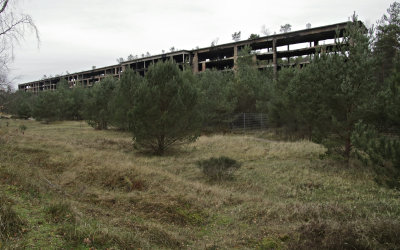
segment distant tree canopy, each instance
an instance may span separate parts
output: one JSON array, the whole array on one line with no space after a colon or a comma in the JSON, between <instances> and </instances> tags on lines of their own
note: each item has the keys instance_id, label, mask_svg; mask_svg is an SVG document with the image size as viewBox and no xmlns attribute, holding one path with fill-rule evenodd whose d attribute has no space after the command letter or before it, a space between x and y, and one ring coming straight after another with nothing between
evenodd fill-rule
<instances>
[{"instance_id":1,"label":"distant tree canopy","mask_svg":"<svg viewBox=\"0 0 400 250\"><path fill-rule=\"evenodd\" d=\"M251 40L256 39L260 37L258 34L251 34L248 39Z\"/></svg>"},{"instance_id":2,"label":"distant tree canopy","mask_svg":"<svg viewBox=\"0 0 400 250\"><path fill-rule=\"evenodd\" d=\"M239 41L241 38L241 31L237 31L239 32L234 32L232 35L232 40L237 41Z\"/></svg>"},{"instance_id":3,"label":"distant tree canopy","mask_svg":"<svg viewBox=\"0 0 400 250\"><path fill-rule=\"evenodd\" d=\"M280 28L280 32L282 33L286 33L291 31L291 26L292 28L291 24L284 24L286 25L281 25Z\"/></svg>"}]
</instances>

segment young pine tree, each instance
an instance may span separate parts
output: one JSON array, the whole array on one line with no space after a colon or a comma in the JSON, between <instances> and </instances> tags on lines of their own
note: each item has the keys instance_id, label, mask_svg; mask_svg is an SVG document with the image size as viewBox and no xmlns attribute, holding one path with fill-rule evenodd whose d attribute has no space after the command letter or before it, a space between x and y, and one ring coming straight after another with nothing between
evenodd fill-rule
<instances>
[{"instance_id":1,"label":"young pine tree","mask_svg":"<svg viewBox=\"0 0 400 250\"><path fill-rule=\"evenodd\" d=\"M142 76L130 69L127 69L122 75L120 81L118 81L117 86L114 92L111 105L112 105L112 110L113 115L112 119L115 126L121 129L127 130L131 130L133 127L133 111L135 103L135 97L137 89L143 80Z\"/></svg>"},{"instance_id":2,"label":"young pine tree","mask_svg":"<svg viewBox=\"0 0 400 250\"><path fill-rule=\"evenodd\" d=\"M112 112L110 106L110 101L112 98L114 88L115 89L117 80L112 77L108 77L95 84L87 93L83 111L84 119L87 120L88 124L97 129L107 129L109 124L112 119Z\"/></svg>"},{"instance_id":3,"label":"young pine tree","mask_svg":"<svg viewBox=\"0 0 400 250\"><path fill-rule=\"evenodd\" d=\"M139 146L152 150L156 153L162 155L168 147L175 143L195 139L201 123L200 115L197 109L198 99L198 93L196 88L192 82L194 75L183 72L179 69L177 64L172 61L165 62L159 62L151 66L145 76L145 80L140 83L137 90L134 95L135 103L132 113L133 120L132 129L135 143Z\"/></svg>"},{"instance_id":4,"label":"young pine tree","mask_svg":"<svg viewBox=\"0 0 400 250\"><path fill-rule=\"evenodd\" d=\"M208 128L221 129L225 128L232 118L236 102L236 98L232 98L230 97L232 90L232 74L215 70L207 70L204 72L197 75L198 79L199 93L199 109L203 117L204 127Z\"/></svg>"},{"instance_id":5,"label":"young pine tree","mask_svg":"<svg viewBox=\"0 0 400 250\"><path fill-rule=\"evenodd\" d=\"M352 149L351 136L357 122L367 116L370 105L372 100L376 94L378 87L374 72L375 60L372 54L371 47L372 40L370 35L364 27L357 21L357 17L353 15L353 21L348 23L343 41L338 43L339 49L334 53L330 53L326 58L332 72L331 77L326 77L324 83L326 93L331 97L324 101L327 103L326 107L331 116L331 126L327 132L333 134L333 136L327 135L328 139L326 144L329 148L341 152L348 162Z\"/></svg>"},{"instance_id":6,"label":"young pine tree","mask_svg":"<svg viewBox=\"0 0 400 250\"><path fill-rule=\"evenodd\" d=\"M237 66L235 74L233 81L233 96L237 102L235 112L241 113L242 112L257 112L257 101L264 97L269 93L265 93L264 91L269 79L262 74L256 67L256 62L251 52L251 47L245 47L240 51L236 67Z\"/></svg>"},{"instance_id":7,"label":"young pine tree","mask_svg":"<svg viewBox=\"0 0 400 250\"><path fill-rule=\"evenodd\" d=\"M71 88L66 80L62 79L57 85L57 90L59 97L59 106L60 106L59 110L60 114L59 115L59 119L64 120L78 120L82 119L82 115L85 97L85 89L81 86L75 86Z\"/></svg>"},{"instance_id":8,"label":"young pine tree","mask_svg":"<svg viewBox=\"0 0 400 250\"><path fill-rule=\"evenodd\" d=\"M400 3L394 1L387 10L387 14L383 15L381 19L378 22L376 28L376 40L374 44L374 54L377 59L377 72L379 81L382 83L390 76L394 67L394 61L397 54L400 49Z\"/></svg>"},{"instance_id":9,"label":"young pine tree","mask_svg":"<svg viewBox=\"0 0 400 250\"><path fill-rule=\"evenodd\" d=\"M47 123L54 121L59 120L60 110L60 102L59 93L56 91L43 91L38 94L34 101L32 113L33 117L38 120L43 121Z\"/></svg>"}]
</instances>

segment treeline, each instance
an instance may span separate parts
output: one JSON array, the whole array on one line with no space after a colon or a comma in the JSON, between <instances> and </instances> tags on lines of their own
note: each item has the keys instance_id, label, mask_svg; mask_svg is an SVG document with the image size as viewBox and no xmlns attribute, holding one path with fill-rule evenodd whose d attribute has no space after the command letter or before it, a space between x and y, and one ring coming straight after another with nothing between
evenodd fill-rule
<instances>
[{"instance_id":1,"label":"treeline","mask_svg":"<svg viewBox=\"0 0 400 250\"><path fill-rule=\"evenodd\" d=\"M195 76L188 70L181 71L173 61L161 62L151 66L144 78L130 70L125 71L119 80L112 78L107 78L90 88L75 87L70 90L65 82L58 85L58 90L54 92L42 92L37 97L31 96L27 93L15 93L7 108L9 112L25 117L33 116L37 119L47 121L67 119L84 119L96 129L105 129L110 126L131 131L138 145L153 149L156 153L163 153L168 146L179 141L195 139L201 129L221 129L227 126L235 113L246 112L258 112L267 113L270 126L325 145L329 154L337 156L348 162L355 157L382 167L399 181L400 174L400 150L398 141L400 129L400 42L398 38L400 34L400 3L394 2L375 28L368 31L356 21L356 17L349 23L343 39L336 39L336 47L330 51L321 51L310 57L310 63L303 67L290 67L280 70L275 80L270 70L260 71L255 67L250 48L246 48L241 51L234 71L228 72L209 70Z\"/></svg>"},{"instance_id":2,"label":"treeline","mask_svg":"<svg viewBox=\"0 0 400 250\"><path fill-rule=\"evenodd\" d=\"M136 145L151 149L160 154L164 152L166 148L176 142L195 139L201 130L207 130L218 131L227 129L235 113L246 112L257 112L264 109L259 101L266 103L272 80L271 73L258 71L253 64L250 48L245 48L241 53L238 63L238 68L236 72L211 70L195 75L188 69L182 71L176 63L172 61L161 62L150 66L144 77L130 69L122 73L120 80L109 76L89 89L78 85L71 89L66 81L58 82L56 91L44 91L36 95L26 92L17 92L10 95L8 104L4 106L7 112L23 118L31 117L44 122L50 122L58 120L85 120L96 129L106 129L112 127L133 132Z\"/></svg>"}]
</instances>

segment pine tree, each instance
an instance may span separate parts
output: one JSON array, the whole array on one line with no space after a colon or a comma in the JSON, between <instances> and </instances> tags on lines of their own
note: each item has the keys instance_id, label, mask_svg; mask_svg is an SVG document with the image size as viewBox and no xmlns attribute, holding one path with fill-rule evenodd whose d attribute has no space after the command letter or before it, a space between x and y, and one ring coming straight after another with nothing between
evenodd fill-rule
<instances>
[{"instance_id":1,"label":"pine tree","mask_svg":"<svg viewBox=\"0 0 400 250\"><path fill-rule=\"evenodd\" d=\"M217 129L226 128L228 123L232 118L236 102L236 98L231 98L232 88L232 74L227 72L223 72L215 70L207 70L201 74L198 74L199 98L199 109L203 117L204 127Z\"/></svg>"},{"instance_id":2,"label":"pine tree","mask_svg":"<svg viewBox=\"0 0 400 250\"><path fill-rule=\"evenodd\" d=\"M144 80L139 85L134 97L135 103L133 110L133 124L132 131L136 145L144 148L153 150L156 153L162 155L166 149L175 143L191 140L197 138L197 132L201 124L200 115L197 110L198 98L198 91L192 82L194 75L190 72L182 72L179 68L177 64L169 60L164 62L159 62L154 65L150 66Z\"/></svg>"},{"instance_id":3,"label":"pine tree","mask_svg":"<svg viewBox=\"0 0 400 250\"><path fill-rule=\"evenodd\" d=\"M32 114L35 119L46 122L47 123L54 121L59 120L60 109L59 94L58 92L54 91L44 91L39 93L39 95L35 98L33 106Z\"/></svg>"},{"instance_id":4,"label":"pine tree","mask_svg":"<svg viewBox=\"0 0 400 250\"><path fill-rule=\"evenodd\" d=\"M286 116L294 123L295 127L291 127L301 133L301 135L306 136L311 140L320 142L321 138L321 132L327 128L329 123L330 113L326 101L328 98L326 89L326 81L321 80L331 77L329 75L331 64L324 59L325 55L321 55L322 58L316 56L313 62L302 69L298 68L292 69L294 74L292 78L288 80L288 85L285 91L285 94L287 98L287 112L291 112Z\"/></svg>"},{"instance_id":5,"label":"pine tree","mask_svg":"<svg viewBox=\"0 0 400 250\"><path fill-rule=\"evenodd\" d=\"M97 129L107 129L112 117L112 112L110 106L110 101L112 97L114 88L116 87L116 80L112 77L108 77L97 83L88 91L85 102L83 114L85 120L87 120L88 124Z\"/></svg>"},{"instance_id":6,"label":"pine tree","mask_svg":"<svg viewBox=\"0 0 400 250\"><path fill-rule=\"evenodd\" d=\"M332 149L342 152L344 157L348 161L352 150L351 135L357 122L365 117L370 107L371 100L377 92L378 88L374 72L375 61L371 49L371 36L357 20L357 16L353 16L353 21L347 25L343 41L337 43L338 49L335 53L331 53L326 57L331 66L331 70L334 71L335 78L326 78L324 84L326 84L326 92L332 97L328 99L327 108L330 108L331 118L331 125L330 132L337 136L330 137L327 144Z\"/></svg>"},{"instance_id":7,"label":"pine tree","mask_svg":"<svg viewBox=\"0 0 400 250\"><path fill-rule=\"evenodd\" d=\"M143 81L143 77L142 77L131 69L127 69L122 75L120 81L118 81L117 86L113 94L111 103L112 107L112 115L113 113L112 121L114 125L121 129L131 130L133 125L133 121L132 114L135 103L135 95L138 87L141 83Z\"/></svg>"},{"instance_id":8,"label":"pine tree","mask_svg":"<svg viewBox=\"0 0 400 250\"><path fill-rule=\"evenodd\" d=\"M75 86L74 88L70 88L69 83L63 78L57 85L57 90L59 97L59 110L60 114L58 115L60 120L80 120L82 115L84 101L85 99L85 89L80 86Z\"/></svg>"},{"instance_id":9,"label":"pine tree","mask_svg":"<svg viewBox=\"0 0 400 250\"><path fill-rule=\"evenodd\" d=\"M328 149L328 153L340 153L348 162L352 149L351 136L355 125L359 120L368 117L374 98L379 90L374 73L375 62L371 49L371 36L354 16L353 21L348 23L342 40L337 39L337 44L333 51L322 51L314 55L311 64L300 70L288 69L280 72L274 94L276 94L271 117L296 130L305 129L311 138L323 143Z\"/></svg>"},{"instance_id":10,"label":"pine tree","mask_svg":"<svg viewBox=\"0 0 400 250\"><path fill-rule=\"evenodd\" d=\"M256 66L256 62L251 52L251 48L246 45L239 53L236 67L237 66L235 74L233 81L233 98L235 98L237 102L235 112L239 113L246 112L257 112L257 101L266 97L264 96L269 94L264 92L265 86L269 84L269 79L258 70Z\"/></svg>"},{"instance_id":11,"label":"pine tree","mask_svg":"<svg viewBox=\"0 0 400 250\"><path fill-rule=\"evenodd\" d=\"M387 185L392 188L396 188L400 187L400 140L396 137L391 137L380 133L372 126L368 126L360 120L355 126L351 139L355 149L355 153L358 159L362 160L366 164L371 163L375 168L378 177L377 181Z\"/></svg>"},{"instance_id":12,"label":"pine tree","mask_svg":"<svg viewBox=\"0 0 400 250\"><path fill-rule=\"evenodd\" d=\"M32 105L34 102L35 96L30 92L21 91L17 91L13 93L7 93L4 105L4 111L7 113L11 114L16 115L21 118L28 118L32 116Z\"/></svg>"},{"instance_id":13,"label":"pine tree","mask_svg":"<svg viewBox=\"0 0 400 250\"><path fill-rule=\"evenodd\" d=\"M394 1L387 10L387 14L383 15L383 17L378 21L376 29L376 41L374 45L374 54L378 60L378 66L377 70L380 82L383 83L387 77L389 77L394 67L394 60L400 49L400 3Z\"/></svg>"}]
</instances>

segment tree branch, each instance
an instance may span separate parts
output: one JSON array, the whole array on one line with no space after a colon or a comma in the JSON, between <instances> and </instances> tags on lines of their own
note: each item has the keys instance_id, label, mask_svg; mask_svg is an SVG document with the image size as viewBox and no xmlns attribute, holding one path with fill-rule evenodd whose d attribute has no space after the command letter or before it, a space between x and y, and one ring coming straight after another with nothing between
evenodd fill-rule
<instances>
[{"instance_id":1,"label":"tree branch","mask_svg":"<svg viewBox=\"0 0 400 250\"><path fill-rule=\"evenodd\" d=\"M3 13L5 10L8 4L8 1L10 0L5 0L3 3L3 5L1 9L0 8L0 13Z\"/></svg>"}]
</instances>

